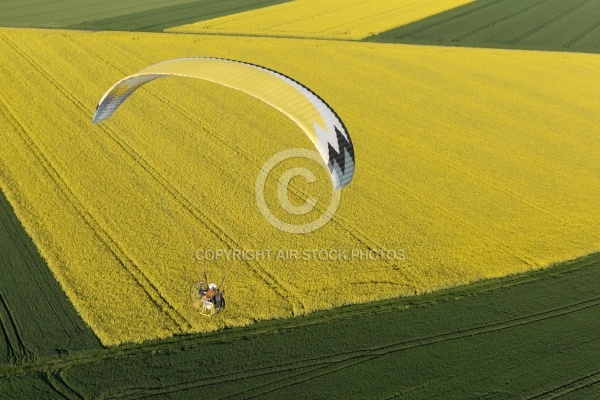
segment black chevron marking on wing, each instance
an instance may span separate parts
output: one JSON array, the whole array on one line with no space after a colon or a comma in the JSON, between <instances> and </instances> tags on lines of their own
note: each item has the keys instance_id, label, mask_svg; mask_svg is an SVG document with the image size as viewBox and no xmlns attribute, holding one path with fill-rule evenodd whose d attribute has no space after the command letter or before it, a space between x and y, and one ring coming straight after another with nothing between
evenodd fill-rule
<instances>
[{"instance_id":1,"label":"black chevron marking on wing","mask_svg":"<svg viewBox=\"0 0 600 400\"><path fill-rule=\"evenodd\" d=\"M328 143L329 158L329 163L332 167L335 163L340 166L342 173L345 173L345 152L347 152L354 163L354 152L352 142L350 137L348 135L348 141L344 136L338 129L337 127L334 127L336 133L338 144L339 152L335 150L332 145Z\"/></svg>"}]
</instances>

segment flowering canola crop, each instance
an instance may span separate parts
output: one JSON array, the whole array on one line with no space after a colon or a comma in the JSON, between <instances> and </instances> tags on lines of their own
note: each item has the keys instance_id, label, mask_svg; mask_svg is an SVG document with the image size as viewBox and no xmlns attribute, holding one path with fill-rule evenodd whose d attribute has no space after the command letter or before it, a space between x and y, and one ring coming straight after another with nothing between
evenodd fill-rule
<instances>
[{"instance_id":1,"label":"flowering canola crop","mask_svg":"<svg viewBox=\"0 0 600 400\"><path fill-rule=\"evenodd\" d=\"M330 38L354 40L359 40L472 2L474 0L424 0L420 1L410 0L334 0L330 1L316 0L295 0L276 5L230 15L213 19L166 29L170 32L202 33L298 37Z\"/></svg>"},{"instance_id":2,"label":"flowering canola crop","mask_svg":"<svg viewBox=\"0 0 600 400\"><path fill-rule=\"evenodd\" d=\"M341 305L416 294L534 269L599 250L600 202L599 83L600 59L597 55L397 45L309 40L131 33L0 29L0 77L0 185L75 307L106 345L249 324L256 320L297 315ZM307 235L288 235L271 226L256 206L254 184L262 165L277 152L293 147L311 148L310 142L284 114L245 94L210 83L184 78L164 78L140 88L108 121L95 126L90 121L99 98L112 83L153 63L184 56L212 56L247 61L280 71L305 84L327 101L343 120L353 138L357 167L353 182L343 189L340 207L329 224ZM199 316L190 302L190 287L201 278L203 268L215 282L226 276L227 310L212 319ZM324 167L304 162L320 178L316 184L293 180L297 192L326 202L332 187ZM277 178L267 181L266 196L274 202ZM237 249L236 260L225 254ZM289 165L305 165L299 159Z\"/></svg>"}]
</instances>

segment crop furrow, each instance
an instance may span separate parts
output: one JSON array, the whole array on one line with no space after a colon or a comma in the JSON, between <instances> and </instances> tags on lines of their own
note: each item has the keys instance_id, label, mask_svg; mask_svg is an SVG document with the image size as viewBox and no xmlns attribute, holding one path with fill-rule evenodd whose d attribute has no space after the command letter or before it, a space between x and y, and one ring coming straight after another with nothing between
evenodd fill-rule
<instances>
[{"instance_id":1,"label":"crop furrow","mask_svg":"<svg viewBox=\"0 0 600 400\"><path fill-rule=\"evenodd\" d=\"M594 30L599 26L600 26L600 21L598 21L590 27L585 30L576 36L564 45L562 46L568 48L575 43L581 39Z\"/></svg>"},{"instance_id":2,"label":"crop furrow","mask_svg":"<svg viewBox=\"0 0 600 400\"><path fill-rule=\"evenodd\" d=\"M548 0L541 0L537 2L520 10L495 20L486 24L482 25L475 29L471 31L456 38L452 39L453 42L458 42L462 40L467 37L486 29L500 22L502 22L514 17L547 1Z\"/></svg>"},{"instance_id":3,"label":"crop furrow","mask_svg":"<svg viewBox=\"0 0 600 400\"><path fill-rule=\"evenodd\" d=\"M600 305L600 298L595 298L562 307L556 308L542 312L485 325L469 328L463 330L452 332L421 338L413 339L409 341L393 343L385 346L342 352L315 359L301 360L308 365L313 361L315 365L322 364L331 364L331 368L337 368L336 366L342 364L355 361L360 362L368 361L368 359L380 357L393 353L406 350L479 335L516 327L549 319L558 317L583 310ZM266 368L273 368L276 366L271 366Z\"/></svg>"},{"instance_id":4,"label":"crop furrow","mask_svg":"<svg viewBox=\"0 0 600 400\"><path fill-rule=\"evenodd\" d=\"M335 364L331 366L326 366L315 369L287 379L283 379L277 382L279 384L273 385L265 385L265 390L242 397L244 399L251 399L266 395L275 391L283 389L331 374L377 358L376 356L358 356Z\"/></svg>"},{"instance_id":5,"label":"crop furrow","mask_svg":"<svg viewBox=\"0 0 600 400\"><path fill-rule=\"evenodd\" d=\"M163 396L190 390L195 389L215 387L246 380L258 380L272 376L272 374L286 374L286 373L308 368L312 370L322 368L323 363L307 365L301 365L301 363L292 363L299 364L288 368L264 368L257 370L237 372L222 376L213 377L211 376L202 376L197 379L179 383L150 387L143 387L120 390L114 393L109 391L100 397L102 399L119 399L123 398L128 400L141 399L152 396ZM242 394L238 393L231 396ZM325 362L326 365L331 362Z\"/></svg>"},{"instance_id":6,"label":"crop furrow","mask_svg":"<svg viewBox=\"0 0 600 400\"><path fill-rule=\"evenodd\" d=\"M0 291L0 327L7 343L8 357L8 362L12 364L17 364L29 361L33 361L35 358L34 354L28 349L19 331L18 325L3 294Z\"/></svg>"},{"instance_id":7,"label":"crop furrow","mask_svg":"<svg viewBox=\"0 0 600 400\"><path fill-rule=\"evenodd\" d=\"M597 337L591 339L582 341L576 340L566 340L564 345L557 346L550 348L550 347L542 354L538 354L532 357L529 362L533 365L537 362L540 364L547 363L546 360L559 354L564 354L584 348L594 342L600 341ZM515 363L510 366L501 370L493 370L486 373L479 374L478 378L471 381L470 383L474 388L479 384L485 385L485 382L489 382L490 378L492 380L498 379L499 376L506 376L512 374L513 376L521 374L520 369L524 366L520 363ZM551 386L546 383L541 389L546 390Z\"/></svg>"},{"instance_id":8,"label":"crop furrow","mask_svg":"<svg viewBox=\"0 0 600 400\"><path fill-rule=\"evenodd\" d=\"M310 371L303 371L292 376L299 376L320 369L325 368L333 364L346 361L347 356L338 361L336 355L322 357L302 360L257 368L252 368L220 375L213 374L189 381L152 387L143 387L120 390L116 393L110 391L100 397L103 399L115 399L119 398L136 399L151 396L163 395L180 392L185 390L196 389L204 387L213 387L216 385L223 385L246 380L256 380L276 374L287 373L302 370L310 369ZM369 356L371 355L362 353L358 355L352 353L352 358ZM288 377L281 380L287 380L290 376L286 375ZM243 394L241 392L232 396ZM258 387L266 386L265 384Z\"/></svg>"},{"instance_id":9,"label":"crop furrow","mask_svg":"<svg viewBox=\"0 0 600 400\"><path fill-rule=\"evenodd\" d=\"M583 377L575 380L552 390L536 396L530 398L527 400L549 400L556 399L576 391L582 389L592 386L600 382L600 372L598 371Z\"/></svg>"},{"instance_id":10,"label":"crop furrow","mask_svg":"<svg viewBox=\"0 0 600 400\"><path fill-rule=\"evenodd\" d=\"M280 373L312 367L309 371L303 371L299 373L274 382L270 382L253 388L247 398L263 395L296 384L305 382L317 378L390 354L411 349L503 330L558 317L600 305L600 298L594 298L588 300L538 313L462 330L428 337L413 339L406 342L398 342L384 346L337 353L321 357L301 360L291 363L276 364L240 373L234 372L224 375L220 375L200 381L187 382L162 388L153 388L152 395L172 393L183 390L219 384L219 385L266 376L272 373ZM128 398L138 398L144 394L148 394L148 388L135 392L130 392ZM224 397L227 398L247 394L248 390ZM600 380L600 373L596 374Z\"/></svg>"},{"instance_id":11,"label":"crop furrow","mask_svg":"<svg viewBox=\"0 0 600 400\"><path fill-rule=\"evenodd\" d=\"M513 44L536 32L560 18L565 16L579 8L583 5L590 2L592 0L585 0L585 1L563 12L558 14L551 18L547 20L530 30L514 39L513 39L508 43Z\"/></svg>"},{"instance_id":12,"label":"crop furrow","mask_svg":"<svg viewBox=\"0 0 600 400\"><path fill-rule=\"evenodd\" d=\"M436 26L441 25L453 20L464 16L488 7L501 2L505 0L496 0L486 4L469 10L437 22L424 26L399 36L395 37L395 39L401 39L419 32Z\"/></svg>"},{"instance_id":13,"label":"crop furrow","mask_svg":"<svg viewBox=\"0 0 600 400\"><path fill-rule=\"evenodd\" d=\"M241 244L236 240L222 227L207 214L197 207L194 204L163 176L138 153L121 137L111 129L107 127L103 127L104 132L116 143L147 173L166 190L169 195L200 224L202 225L226 246L233 249L238 249L242 248ZM266 271L261 264L254 260L244 260L249 269L262 281L283 301L290 304L293 312L296 312L292 303L295 300L303 310L303 304L282 284L278 280L274 275Z\"/></svg>"},{"instance_id":14,"label":"crop furrow","mask_svg":"<svg viewBox=\"0 0 600 400\"><path fill-rule=\"evenodd\" d=\"M44 381L50 386L55 393L68 400L82 400L85 398L75 390L70 387L63 378L60 371L54 372L50 371L43 376Z\"/></svg>"},{"instance_id":15,"label":"crop furrow","mask_svg":"<svg viewBox=\"0 0 600 400\"><path fill-rule=\"evenodd\" d=\"M559 317L600 305L600 296L592 299L587 300L566 306L552 309L542 312L498 322L479 326L449 333L413 340L403 343L398 343L385 346L370 350L371 354L381 356L400 351L439 343L499 331Z\"/></svg>"},{"instance_id":16,"label":"crop furrow","mask_svg":"<svg viewBox=\"0 0 600 400\"><path fill-rule=\"evenodd\" d=\"M218 398L219 400L223 400L236 398L243 399L251 399L271 393L309 380L315 377L326 375L332 368L328 365L323 366L318 366L311 368L307 371L305 371L278 379L272 382L263 383L253 387L230 395ZM325 371L325 373L321 373L321 371Z\"/></svg>"},{"instance_id":17,"label":"crop furrow","mask_svg":"<svg viewBox=\"0 0 600 400\"><path fill-rule=\"evenodd\" d=\"M11 325L11 321L8 315L9 312L6 305L2 295L0 292L0 333L2 333L5 339L6 346L7 352L7 357L6 362L10 364L17 363L20 357L19 346L18 341L16 338L15 327Z\"/></svg>"},{"instance_id":18,"label":"crop furrow","mask_svg":"<svg viewBox=\"0 0 600 400\"><path fill-rule=\"evenodd\" d=\"M5 361L8 365L14 363L15 358L15 354L14 348L10 339L9 334L5 325L1 310L0 311L0 334L4 339L6 351L6 356Z\"/></svg>"},{"instance_id":19,"label":"crop furrow","mask_svg":"<svg viewBox=\"0 0 600 400\"><path fill-rule=\"evenodd\" d=\"M361 350L337 354L329 357L333 359L342 356L342 360L305 373L300 374L294 379L287 379L285 385L278 385L256 394L244 398L253 398L259 395L264 395L277 390L317 378L384 356L401 351L479 335L499 331L565 315L600 305L600 297L586 301L523 317L516 318L506 321L467 329L451 333L443 334L421 339L415 339L407 342L388 345L373 349ZM600 379L600 373L596 373L588 377L577 381L578 384L569 386L568 390L560 395L597 383ZM544 398L557 398L555 397L541 397Z\"/></svg>"},{"instance_id":20,"label":"crop furrow","mask_svg":"<svg viewBox=\"0 0 600 400\"><path fill-rule=\"evenodd\" d=\"M145 293L152 302L156 306L171 319L180 331L184 331L183 326L190 327L189 323L162 295L159 291L132 260L127 255L120 246L104 229L89 212L63 179L44 153L37 145L29 135L25 127L8 108L4 105L16 131L39 163L64 197L74 208L88 227L103 244L107 250L114 258L130 275Z\"/></svg>"},{"instance_id":21,"label":"crop furrow","mask_svg":"<svg viewBox=\"0 0 600 400\"><path fill-rule=\"evenodd\" d=\"M19 123L21 135L29 149L52 180L60 192L65 198L75 209L87 226L101 242L121 267L125 269L148 297L150 301L164 313L169 316L179 329L183 331L182 326L189 326L189 322L174 309L148 279L135 263L128 257L118 244L110 236L86 209L76 196L70 189L43 153L28 136L25 130Z\"/></svg>"}]
</instances>

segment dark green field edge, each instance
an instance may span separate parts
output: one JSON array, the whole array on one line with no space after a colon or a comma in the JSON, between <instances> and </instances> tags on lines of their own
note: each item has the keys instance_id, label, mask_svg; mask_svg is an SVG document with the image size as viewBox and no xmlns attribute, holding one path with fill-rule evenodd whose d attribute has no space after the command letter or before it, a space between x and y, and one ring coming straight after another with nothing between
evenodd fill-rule
<instances>
[{"instance_id":1,"label":"dark green field edge","mask_svg":"<svg viewBox=\"0 0 600 400\"><path fill-rule=\"evenodd\" d=\"M477 1L398 28L367 38L367 41L375 42L451 46L499 48L533 50L568 51L600 53L600 0L477 0Z\"/></svg>"},{"instance_id":2,"label":"dark green field edge","mask_svg":"<svg viewBox=\"0 0 600 400\"><path fill-rule=\"evenodd\" d=\"M105 19L92 20L84 23L66 26L67 29L96 30L138 31L161 32L165 29L176 26L220 17L232 14L269 6L286 2L291 0L231 0L227 1L211 0L199 0L191 3L164 7Z\"/></svg>"},{"instance_id":3,"label":"dark green field edge","mask_svg":"<svg viewBox=\"0 0 600 400\"><path fill-rule=\"evenodd\" d=\"M246 328L228 329L216 333L180 336L171 339L90 351L0 368L0 398L28 398L34 393L45 398L195 398L209 392L211 399L240 398L329 398L332 392L342 398L395 398L422 399L445 398L549 398L580 393L598 393L600 382L600 280L600 253L542 270L441 291L419 297L394 299L369 304L350 306L297 318L260 322Z\"/></svg>"},{"instance_id":4,"label":"dark green field edge","mask_svg":"<svg viewBox=\"0 0 600 400\"><path fill-rule=\"evenodd\" d=\"M101 344L92 331L81 319L53 276L31 240L16 217L4 194L0 190L0 366L17 366L33 361L50 357L67 355L75 351L86 349L101 349Z\"/></svg>"}]
</instances>

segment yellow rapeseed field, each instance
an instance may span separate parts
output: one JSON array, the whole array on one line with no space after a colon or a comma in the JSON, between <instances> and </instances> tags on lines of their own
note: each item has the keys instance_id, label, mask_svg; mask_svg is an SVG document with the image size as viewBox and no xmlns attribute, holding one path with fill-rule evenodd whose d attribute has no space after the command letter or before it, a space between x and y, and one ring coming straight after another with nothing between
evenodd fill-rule
<instances>
[{"instance_id":1,"label":"yellow rapeseed field","mask_svg":"<svg viewBox=\"0 0 600 400\"><path fill-rule=\"evenodd\" d=\"M0 139L0 185L71 301L105 345L248 324L256 320L295 315L351 303L422 293L478 280L545 267L550 264L600 250L600 143L597 136L600 123L600 57L596 55L287 39L106 32L0 29ZM357 168L354 181L343 190L340 208L328 226L307 235L281 233L266 221L255 204L254 183L262 165L275 153L291 147L312 148L306 136L280 112L241 92L192 79L164 77L139 90L106 122L93 126L90 119L103 92L118 80L152 63L184 56L217 56L264 65L298 79L325 99L343 119L354 141ZM216 282L226 274L228 310L211 319L197 315L190 302L190 288L205 269ZM369 249L403 250L404 260L318 259L277 259L277 250L333 250L365 252ZM228 249L271 251L270 257L247 261L197 260L195 255ZM298 189L325 202L332 188L323 167L312 166L320 179L316 185L294 182ZM274 195L276 178L268 180L267 197Z\"/></svg>"},{"instance_id":2,"label":"yellow rapeseed field","mask_svg":"<svg viewBox=\"0 0 600 400\"><path fill-rule=\"evenodd\" d=\"M359 40L472 2L473 0L368 0L295 0L276 5L243 12L213 19L171 28L165 30L172 32L226 34L270 36L328 38L354 40Z\"/></svg>"}]
</instances>

